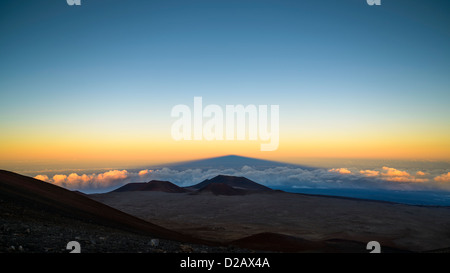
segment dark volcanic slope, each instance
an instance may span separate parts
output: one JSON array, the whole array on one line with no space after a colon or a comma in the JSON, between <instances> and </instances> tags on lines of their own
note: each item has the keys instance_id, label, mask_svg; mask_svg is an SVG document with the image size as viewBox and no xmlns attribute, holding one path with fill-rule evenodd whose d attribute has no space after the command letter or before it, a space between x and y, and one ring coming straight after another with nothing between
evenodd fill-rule
<instances>
[{"instance_id":1,"label":"dark volcanic slope","mask_svg":"<svg viewBox=\"0 0 450 273\"><path fill-rule=\"evenodd\" d=\"M232 187L236 189L242 189L252 191L272 191L272 189L252 181L244 177L229 176L223 175L219 175L213 178L205 180L195 185L188 187L188 188L197 190L205 187L211 184L216 183L220 183Z\"/></svg>"},{"instance_id":2,"label":"dark volcanic slope","mask_svg":"<svg viewBox=\"0 0 450 273\"><path fill-rule=\"evenodd\" d=\"M248 192L246 190L234 188L226 184L222 183L211 183L197 191L197 193L202 193L209 192L215 195L224 195L228 196L237 195L244 195Z\"/></svg>"},{"instance_id":3,"label":"dark volcanic slope","mask_svg":"<svg viewBox=\"0 0 450 273\"><path fill-rule=\"evenodd\" d=\"M10 203L15 204L33 209L39 209L47 211L47 218L50 212L52 218L63 217L68 217L81 220L87 223L93 223L142 234L157 236L161 238L183 241L188 241L192 240L191 238L150 223L93 200L85 196L45 182L11 172L0 170L0 199L6 200Z\"/></svg>"},{"instance_id":4,"label":"dark volcanic slope","mask_svg":"<svg viewBox=\"0 0 450 273\"><path fill-rule=\"evenodd\" d=\"M187 190L176 185L168 181L164 181L152 180L146 184L142 190L145 191L159 191L171 193L180 193L187 192Z\"/></svg>"},{"instance_id":5,"label":"dark volcanic slope","mask_svg":"<svg viewBox=\"0 0 450 273\"><path fill-rule=\"evenodd\" d=\"M153 180L147 183L129 183L113 191L114 192L136 191L158 191L172 193L180 193L187 192L187 190L176 185L168 181L163 181Z\"/></svg>"},{"instance_id":6,"label":"dark volcanic slope","mask_svg":"<svg viewBox=\"0 0 450 273\"><path fill-rule=\"evenodd\" d=\"M138 182L136 183L129 183L122 186L112 191L113 192L119 192L136 191L141 191L144 187L147 184L144 182L138 183Z\"/></svg>"}]
</instances>

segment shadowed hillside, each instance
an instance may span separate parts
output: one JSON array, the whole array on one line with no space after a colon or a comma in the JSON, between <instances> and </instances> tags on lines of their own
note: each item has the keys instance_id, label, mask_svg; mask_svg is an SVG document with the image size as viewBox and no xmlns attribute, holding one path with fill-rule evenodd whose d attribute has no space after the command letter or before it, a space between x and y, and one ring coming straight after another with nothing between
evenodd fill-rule
<instances>
[{"instance_id":1,"label":"shadowed hillside","mask_svg":"<svg viewBox=\"0 0 450 273\"><path fill-rule=\"evenodd\" d=\"M129 183L113 191L114 192L135 191L157 191L173 193L181 193L189 191L176 185L168 181L163 181L153 180L147 183Z\"/></svg>"}]
</instances>

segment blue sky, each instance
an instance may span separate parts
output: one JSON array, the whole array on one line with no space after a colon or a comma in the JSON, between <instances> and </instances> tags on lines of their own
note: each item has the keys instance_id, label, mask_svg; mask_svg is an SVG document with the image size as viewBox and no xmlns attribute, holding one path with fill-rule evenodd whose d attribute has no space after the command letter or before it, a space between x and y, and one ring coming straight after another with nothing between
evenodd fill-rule
<instances>
[{"instance_id":1,"label":"blue sky","mask_svg":"<svg viewBox=\"0 0 450 273\"><path fill-rule=\"evenodd\" d=\"M31 137L35 134L48 139L56 135L60 138L88 138L90 134L118 134L117 138L130 139L133 135L150 134L148 127L156 134L167 137L171 123L170 110L173 105L191 103L194 96L203 96L205 104L280 104L282 131L294 138L302 139L302 132L316 132L321 135L341 135L348 131L359 136L381 134L380 138L397 140L414 135L420 158L443 158L442 153L422 149L424 136L428 134L436 145L449 144L450 54L450 5L449 1L402 0L382 1L382 6L370 6L363 0L268 1L264 0L216 1L168 1L82 0L82 6L68 6L65 1L7 1L0 2L0 129L9 135L3 137L4 147L21 138L20 146L31 142L24 135ZM5 151L3 161L13 155ZM117 133L117 123L123 133Z\"/></svg>"},{"instance_id":2,"label":"blue sky","mask_svg":"<svg viewBox=\"0 0 450 273\"><path fill-rule=\"evenodd\" d=\"M17 92L20 86L30 99L78 99L82 94L93 100L100 100L107 94L112 100L124 97L145 97L182 95L189 98L198 93L221 98L228 98L230 93L253 101L256 94L273 100L275 91L282 102L291 97L312 96L313 90L320 89L320 97L337 94L336 88L351 96L366 98L366 94L377 89L376 96L389 95L394 99L406 99L417 104L425 97L420 87L426 86L434 88L433 95L448 98L449 51L449 4L444 1L384 1L380 7L372 7L360 0L336 1L116 1L85 0L80 7L70 7L62 1L2 1L1 30L3 40L1 47L3 90L9 87ZM42 92L33 92L39 86ZM8 97L17 95L5 92Z\"/></svg>"}]
</instances>

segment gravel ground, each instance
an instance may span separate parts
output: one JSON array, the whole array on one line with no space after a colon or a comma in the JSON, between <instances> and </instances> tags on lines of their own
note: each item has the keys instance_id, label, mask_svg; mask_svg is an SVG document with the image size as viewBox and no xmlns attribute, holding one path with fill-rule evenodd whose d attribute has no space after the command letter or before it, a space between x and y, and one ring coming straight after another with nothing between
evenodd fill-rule
<instances>
[{"instance_id":1,"label":"gravel ground","mask_svg":"<svg viewBox=\"0 0 450 273\"><path fill-rule=\"evenodd\" d=\"M223 247L199 245L166 240L146 235L141 235L91 223L87 223L70 217L60 215L37 208L33 208L3 199L0 199L0 253L68 253L72 250L66 250L67 242L76 241L80 243L82 253L205 253L246 253L251 251L230 247Z\"/></svg>"}]
</instances>

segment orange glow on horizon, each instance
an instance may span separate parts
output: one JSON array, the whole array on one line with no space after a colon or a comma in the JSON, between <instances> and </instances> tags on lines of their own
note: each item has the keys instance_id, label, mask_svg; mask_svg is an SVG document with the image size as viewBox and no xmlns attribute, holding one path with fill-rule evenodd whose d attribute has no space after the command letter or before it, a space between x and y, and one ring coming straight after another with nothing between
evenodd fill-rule
<instances>
[{"instance_id":1,"label":"orange glow on horizon","mask_svg":"<svg viewBox=\"0 0 450 273\"><path fill-rule=\"evenodd\" d=\"M141 139L121 140L117 139L91 140L63 139L57 140L38 138L30 140L22 139L3 140L0 149L0 160L5 161L34 160L61 161L68 161L73 160L89 162L117 163L124 162L131 164L152 162L157 163L182 161L233 154L258 158L287 161L291 161L296 158L306 157L313 158L361 158L372 159L449 160L450 150L450 144L446 139L424 141L411 139L407 140L367 139L321 139L281 138L278 150L271 152L260 152L260 141L174 141L170 139L157 139L149 140Z\"/></svg>"},{"instance_id":2,"label":"orange glow on horizon","mask_svg":"<svg viewBox=\"0 0 450 273\"><path fill-rule=\"evenodd\" d=\"M276 151L268 152L260 152L261 141L251 141L247 140L239 141L176 141L171 138L168 131L142 132L127 131L118 133L97 131L88 132L84 131L58 131L58 133L48 130L37 131L33 129L7 132L0 137L0 161L4 163L13 162L37 161L54 162L79 162L107 166L111 165L118 166L124 165L155 164L192 160L233 154L257 158L295 163L301 158L384 159L415 160L450 160L450 139L445 128L439 133L430 134L419 132L399 132L395 133L371 130L351 131L337 130L333 132L321 131L302 131L298 128L281 131L279 147Z\"/></svg>"}]
</instances>

